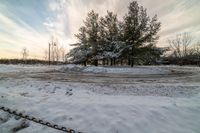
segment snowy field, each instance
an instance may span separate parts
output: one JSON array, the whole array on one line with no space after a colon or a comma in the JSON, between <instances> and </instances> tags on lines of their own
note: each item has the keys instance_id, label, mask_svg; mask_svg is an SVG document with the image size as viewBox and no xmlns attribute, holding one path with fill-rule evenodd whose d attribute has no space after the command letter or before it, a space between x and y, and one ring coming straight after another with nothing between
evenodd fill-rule
<instances>
[{"instance_id":1,"label":"snowy field","mask_svg":"<svg viewBox=\"0 0 200 133\"><path fill-rule=\"evenodd\" d=\"M60 125L72 128L85 133L200 133L200 68L196 67L164 66L148 66L131 68L127 67L85 67L73 65L61 66L31 66L9 65L0 65L0 106L4 106L27 114ZM13 129L21 124L24 120L8 114L0 110L0 133L13 133ZM18 130L17 133L62 133L62 132L31 122L27 121L28 127Z\"/></svg>"}]
</instances>

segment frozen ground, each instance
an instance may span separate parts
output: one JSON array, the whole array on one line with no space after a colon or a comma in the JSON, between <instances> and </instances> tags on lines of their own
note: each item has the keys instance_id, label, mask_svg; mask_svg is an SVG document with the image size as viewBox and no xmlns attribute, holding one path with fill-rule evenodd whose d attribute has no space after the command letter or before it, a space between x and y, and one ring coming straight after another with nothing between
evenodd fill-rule
<instances>
[{"instance_id":1,"label":"frozen ground","mask_svg":"<svg viewBox=\"0 0 200 133\"><path fill-rule=\"evenodd\" d=\"M29 115L41 118L47 121L75 129L87 133L200 133L200 68L195 67L161 66L134 67L136 68L120 67L113 68L107 67L84 67L72 65L64 66L30 66L8 65L0 65L0 106L4 106L24 112ZM0 111L0 133L13 133L13 128L17 127L24 121L4 112ZM27 121L28 127L18 131L18 133L59 133L59 131L34 123Z\"/></svg>"}]
</instances>

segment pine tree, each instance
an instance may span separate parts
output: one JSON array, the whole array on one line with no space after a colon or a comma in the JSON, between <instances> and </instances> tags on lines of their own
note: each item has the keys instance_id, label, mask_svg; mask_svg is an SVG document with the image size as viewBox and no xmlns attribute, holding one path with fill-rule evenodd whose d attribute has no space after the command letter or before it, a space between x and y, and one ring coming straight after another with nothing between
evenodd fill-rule
<instances>
[{"instance_id":1,"label":"pine tree","mask_svg":"<svg viewBox=\"0 0 200 133\"><path fill-rule=\"evenodd\" d=\"M87 29L85 26L83 26L79 29L79 33L75 35L78 39L80 43L75 44L74 46L76 46L75 51L73 52L77 52L73 54L78 54L80 55L76 58L75 59L80 61L77 62L83 63L86 67L87 63L87 62L92 55L91 46L92 45L88 43L87 32L86 33Z\"/></svg>"},{"instance_id":2,"label":"pine tree","mask_svg":"<svg viewBox=\"0 0 200 133\"><path fill-rule=\"evenodd\" d=\"M86 65L87 62L92 62L93 65L97 66L99 59L104 61L105 59L110 60L111 64L115 64L115 59L121 59L121 64L123 64L123 59L128 59L128 64L132 66L136 63L140 64L141 63L150 62L161 55L162 53L155 50L156 46L155 45L159 37L157 34L160 29L161 23L157 21L157 16L150 18L147 14L147 10L143 7L138 5L137 1L133 1L128 8L128 13L124 17L124 19L120 23L117 18L117 14L107 11L107 15L104 17L99 17L99 15L93 11L89 12L87 16L83 26L79 29L79 33L75 35L79 41L79 43L75 44L75 48L70 51L67 55L67 57L71 62L76 63L83 63Z\"/></svg>"},{"instance_id":3,"label":"pine tree","mask_svg":"<svg viewBox=\"0 0 200 133\"><path fill-rule=\"evenodd\" d=\"M92 10L92 11L88 13L88 17L87 15L85 22L84 20L84 26L83 26L79 29L79 33L75 35L79 41L79 43L72 45L76 47L70 51L67 55L67 58L70 58L70 61L74 63L84 63L85 66L87 61L91 61L94 63L92 64L96 66L98 65L97 54L98 56L99 31L99 25L98 23L99 19L99 15Z\"/></svg>"},{"instance_id":4,"label":"pine tree","mask_svg":"<svg viewBox=\"0 0 200 133\"><path fill-rule=\"evenodd\" d=\"M117 18L117 14L112 13L114 12L107 11L107 15L105 17L101 17L99 24L100 26L100 44L103 46L101 54L104 60L105 59L110 60L110 65L116 64L116 59L122 56L123 49L124 45L124 43L121 36L121 25Z\"/></svg>"},{"instance_id":5,"label":"pine tree","mask_svg":"<svg viewBox=\"0 0 200 133\"><path fill-rule=\"evenodd\" d=\"M88 40L86 31L86 27L82 26L79 30L79 33L75 35L77 38L79 42L80 43L72 44L71 46L75 47L71 50L70 51L66 56L66 57L68 60L68 62L72 63L79 64L83 63L86 67L87 60L88 62L90 55L91 57L92 52L91 54L91 49L90 45L89 45L87 40Z\"/></svg>"},{"instance_id":6,"label":"pine tree","mask_svg":"<svg viewBox=\"0 0 200 133\"><path fill-rule=\"evenodd\" d=\"M99 25L98 20L99 22L99 17L98 13L95 13L92 9L92 11L88 13L88 15L86 19L86 21L84 21L84 22L86 29L86 35L87 39L85 40L87 40L84 44L85 46L85 43L90 46L92 51L91 60L93 61L93 65L97 66L98 64L97 54L98 54L99 37Z\"/></svg>"},{"instance_id":7,"label":"pine tree","mask_svg":"<svg viewBox=\"0 0 200 133\"><path fill-rule=\"evenodd\" d=\"M127 54L131 55L130 62L132 67L134 66L134 62L135 62L134 58L138 56L143 51L139 50L142 47L149 47L154 45L158 39L158 38L157 34L160 29L161 24L162 23L158 22L156 14L151 20L150 18L147 14L147 10L143 7L138 5L137 1L134 1L129 5L128 10L128 14L125 15L124 20L123 29L124 27L123 33L124 31L124 39L126 42L126 48L125 50Z\"/></svg>"},{"instance_id":8,"label":"pine tree","mask_svg":"<svg viewBox=\"0 0 200 133\"><path fill-rule=\"evenodd\" d=\"M120 55L120 41L119 26L119 22L117 18L117 15L112 12L108 11L107 10L107 15L105 17L101 17L100 20L100 41L101 39L100 43L102 48L101 47L102 52L100 53L103 57L101 58L106 59L110 59L111 61L111 65L114 64L115 66L115 59L119 57Z\"/></svg>"}]
</instances>

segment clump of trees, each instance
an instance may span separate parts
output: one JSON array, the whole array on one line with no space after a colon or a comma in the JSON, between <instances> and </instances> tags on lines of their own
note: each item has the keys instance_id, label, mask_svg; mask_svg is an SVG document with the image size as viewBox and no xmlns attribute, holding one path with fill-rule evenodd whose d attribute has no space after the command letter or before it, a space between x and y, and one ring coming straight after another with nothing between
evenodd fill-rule
<instances>
[{"instance_id":1,"label":"clump of trees","mask_svg":"<svg viewBox=\"0 0 200 133\"><path fill-rule=\"evenodd\" d=\"M168 40L169 43L172 51L173 52L172 55L173 56L177 58L183 58L189 55L193 52L191 48L190 49L191 45L190 47L192 40L192 36L188 33L182 33L184 34L180 34L178 35L174 38Z\"/></svg>"},{"instance_id":2,"label":"clump of trees","mask_svg":"<svg viewBox=\"0 0 200 133\"><path fill-rule=\"evenodd\" d=\"M56 64L61 62L65 62L65 52L66 52L64 47L62 45L61 47L58 41L55 37L52 36L50 41L48 45L49 45L48 48L49 46L48 50L45 50L44 53L44 60L49 61L50 64Z\"/></svg>"},{"instance_id":3,"label":"clump of trees","mask_svg":"<svg viewBox=\"0 0 200 133\"><path fill-rule=\"evenodd\" d=\"M79 43L71 45L75 47L66 55L68 62L87 65L88 63L97 66L98 63L114 65L119 64L127 64L133 66L136 64L150 64L154 62L162 55L164 51L160 49L155 46L156 43L159 38L158 33L162 24L158 20L156 15L151 18L147 13L147 9L142 6L138 5L137 1L132 1L128 7L128 13L124 16L122 21L119 21L116 14L112 12L108 11L106 16L102 17L97 13L93 10L89 12L84 22L84 25L79 29L79 33L75 35L78 39Z\"/></svg>"},{"instance_id":4,"label":"clump of trees","mask_svg":"<svg viewBox=\"0 0 200 133\"><path fill-rule=\"evenodd\" d=\"M170 64L187 65L200 65L200 42L198 42L195 44L193 43L193 39L191 35L188 33L183 33L181 34L175 36L177 37L168 39L168 42L170 46L170 50L172 53L167 57L164 59L167 60Z\"/></svg>"},{"instance_id":5,"label":"clump of trees","mask_svg":"<svg viewBox=\"0 0 200 133\"><path fill-rule=\"evenodd\" d=\"M28 58L29 54L29 52L27 48L25 47L22 49L21 54L20 52L22 58L20 59L0 59L0 64L27 64L31 65L38 64L46 65L48 64L59 65L66 64L65 59L65 51L64 47L60 46L59 45L58 41L52 37L50 42L49 43L49 51L47 50L45 50L44 55L45 53L44 59L30 59ZM49 54L50 55L50 59L49 56ZM50 51L50 54L49 53Z\"/></svg>"},{"instance_id":6,"label":"clump of trees","mask_svg":"<svg viewBox=\"0 0 200 133\"><path fill-rule=\"evenodd\" d=\"M32 65L37 64L48 65L49 63L49 61L34 59L26 59L26 61L25 61L22 59L0 59L0 64L27 64ZM63 62L59 62L56 64L65 64ZM53 62L50 63L53 64Z\"/></svg>"}]
</instances>

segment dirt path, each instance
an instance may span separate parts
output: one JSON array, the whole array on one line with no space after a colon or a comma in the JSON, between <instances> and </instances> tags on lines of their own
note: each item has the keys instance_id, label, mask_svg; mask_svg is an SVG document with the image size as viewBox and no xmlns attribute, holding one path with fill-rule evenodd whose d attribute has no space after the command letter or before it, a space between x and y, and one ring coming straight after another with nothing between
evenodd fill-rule
<instances>
[{"instance_id":1,"label":"dirt path","mask_svg":"<svg viewBox=\"0 0 200 133\"><path fill-rule=\"evenodd\" d=\"M187 82L194 81L192 77L196 74L189 72L185 72L173 71L167 74L153 74L141 75L123 74L119 74L99 73L90 73L70 72L50 71L46 71L48 72L18 72L4 73L0 73L0 80L3 79L9 78L18 79L22 79L26 78L27 79L31 79L43 81L47 80L65 82L71 82L90 83L100 83L119 84L126 84L145 83L175 83L182 82L187 79Z\"/></svg>"}]
</instances>

